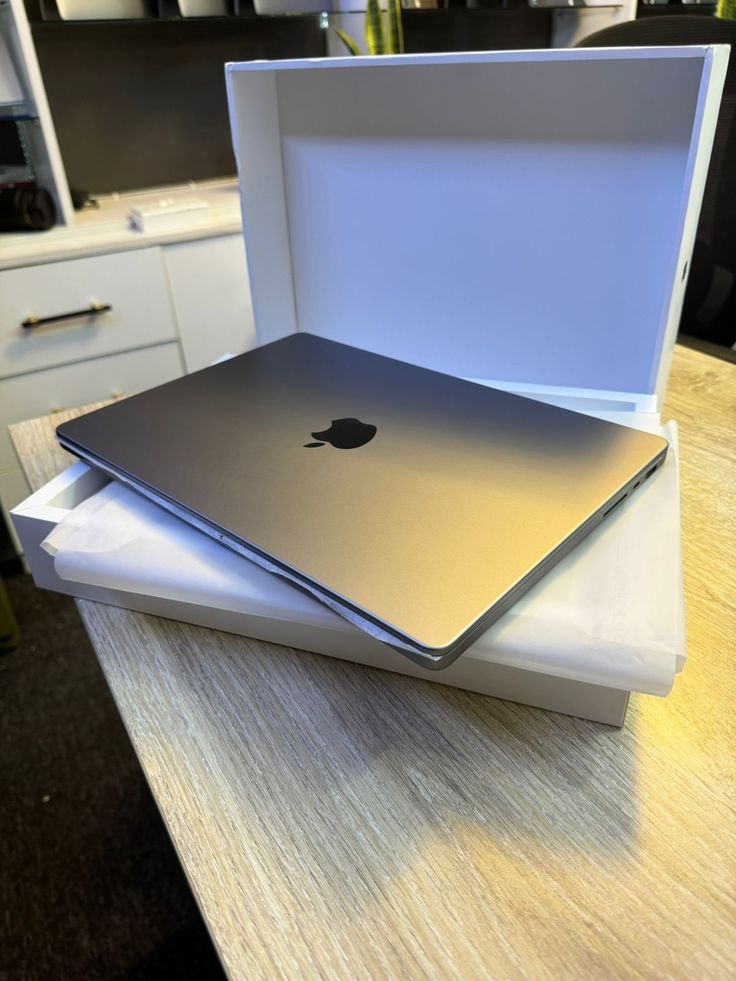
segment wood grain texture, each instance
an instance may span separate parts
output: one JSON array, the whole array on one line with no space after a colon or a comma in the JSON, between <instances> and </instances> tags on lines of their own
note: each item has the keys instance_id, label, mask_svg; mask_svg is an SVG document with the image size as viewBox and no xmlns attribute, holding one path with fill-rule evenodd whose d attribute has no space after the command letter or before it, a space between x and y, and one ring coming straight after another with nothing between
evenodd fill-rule
<instances>
[{"instance_id":1,"label":"wood grain texture","mask_svg":"<svg viewBox=\"0 0 736 981\"><path fill-rule=\"evenodd\" d=\"M634 696L626 727L616 730L305 653L84 602L79 605L114 696L230 977L582 979L632 978L723 979L736 974L735 662L736 368L680 347L676 350L665 414L680 421L683 530L689 653L687 666L668 699ZM49 419L13 426L13 438L34 487L51 477L67 461L53 445Z\"/></svg>"}]
</instances>

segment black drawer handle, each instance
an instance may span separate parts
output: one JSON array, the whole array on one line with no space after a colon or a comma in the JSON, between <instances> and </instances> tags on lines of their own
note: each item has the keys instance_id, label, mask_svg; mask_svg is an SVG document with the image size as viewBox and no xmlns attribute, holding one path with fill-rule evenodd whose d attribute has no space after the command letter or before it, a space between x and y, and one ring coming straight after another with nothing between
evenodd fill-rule
<instances>
[{"instance_id":1,"label":"black drawer handle","mask_svg":"<svg viewBox=\"0 0 736 981\"><path fill-rule=\"evenodd\" d=\"M30 315L21 323L21 327L25 330L30 330L70 320L88 317L92 317L112 310L112 305L94 302L87 308L83 309L41 318Z\"/></svg>"}]
</instances>

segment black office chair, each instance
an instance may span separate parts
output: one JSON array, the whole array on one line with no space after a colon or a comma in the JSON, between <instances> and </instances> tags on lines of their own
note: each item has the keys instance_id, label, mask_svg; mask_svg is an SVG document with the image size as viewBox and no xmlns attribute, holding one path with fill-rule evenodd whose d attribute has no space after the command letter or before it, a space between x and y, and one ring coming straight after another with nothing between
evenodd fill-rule
<instances>
[{"instance_id":1,"label":"black office chair","mask_svg":"<svg viewBox=\"0 0 736 981\"><path fill-rule=\"evenodd\" d=\"M729 62L699 223L680 327L682 333L731 348L736 342L736 121L736 55L732 50ZM581 47L623 47L726 43L736 49L736 21L689 15L677 16L665 15L621 23L595 33L580 42Z\"/></svg>"}]
</instances>

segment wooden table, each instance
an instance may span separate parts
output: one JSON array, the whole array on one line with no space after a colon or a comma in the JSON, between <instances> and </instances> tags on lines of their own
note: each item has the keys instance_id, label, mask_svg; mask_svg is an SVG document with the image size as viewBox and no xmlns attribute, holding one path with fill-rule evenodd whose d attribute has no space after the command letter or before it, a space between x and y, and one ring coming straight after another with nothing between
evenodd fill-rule
<instances>
[{"instance_id":1,"label":"wooden table","mask_svg":"<svg viewBox=\"0 0 736 981\"><path fill-rule=\"evenodd\" d=\"M727 978L736 976L736 857L735 780L736 624L735 597L736 367L678 347L665 412L680 422L684 553L689 651L687 667L669 698L636 697L622 731L313 655L81 601L78 605L115 698L227 972L231 977L406 978ZM70 413L13 427L13 437L30 482L36 488L70 462L52 440L52 426Z\"/></svg>"}]
</instances>

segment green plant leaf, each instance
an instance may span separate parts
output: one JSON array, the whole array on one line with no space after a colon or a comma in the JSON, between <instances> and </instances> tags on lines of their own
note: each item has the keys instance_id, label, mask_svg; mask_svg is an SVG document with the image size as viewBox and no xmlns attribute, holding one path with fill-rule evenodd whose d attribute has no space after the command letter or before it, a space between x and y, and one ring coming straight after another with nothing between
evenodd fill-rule
<instances>
[{"instance_id":1,"label":"green plant leaf","mask_svg":"<svg viewBox=\"0 0 736 981\"><path fill-rule=\"evenodd\" d=\"M365 20L365 31L366 45L368 53L372 55L379 55L384 54L385 50L384 34L381 8L380 10L379 0L367 0Z\"/></svg>"},{"instance_id":2,"label":"green plant leaf","mask_svg":"<svg viewBox=\"0 0 736 981\"><path fill-rule=\"evenodd\" d=\"M389 26L387 47L388 53L404 53L404 43L402 19L401 0L388 0L388 24Z\"/></svg>"},{"instance_id":3,"label":"green plant leaf","mask_svg":"<svg viewBox=\"0 0 736 981\"><path fill-rule=\"evenodd\" d=\"M350 54L356 56L360 56L361 54L360 50L355 42L344 32L338 29L335 29L338 36Z\"/></svg>"}]
</instances>

